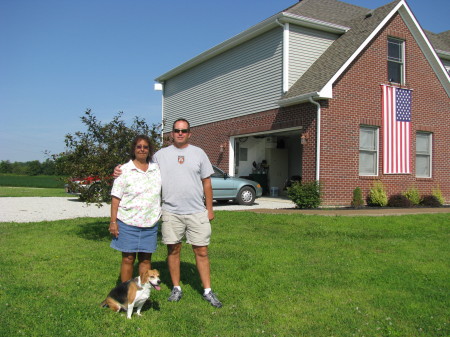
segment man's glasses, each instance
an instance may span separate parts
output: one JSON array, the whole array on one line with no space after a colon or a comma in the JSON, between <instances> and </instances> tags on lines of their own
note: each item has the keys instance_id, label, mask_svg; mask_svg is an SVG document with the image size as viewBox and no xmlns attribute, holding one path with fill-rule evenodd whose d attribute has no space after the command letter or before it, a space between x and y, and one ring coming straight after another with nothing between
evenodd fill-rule
<instances>
[{"instance_id":1,"label":"man's glasses","mask_svg":"<svg viewBox=\"0 0 450 337\"><path fill-rule=\"evenodd\" d=\"M141 149L148 150L149 148L149 146L147 145L136 145L136 146L135 148L140 150Z\"/></svg>"},{"instance_id":2,"label":"man's glasses","mask_svg":"<svg viewBox=\"0 0 450 337\"><path fill-rule=\"evenodd\" d=\"M173 129L173 132L176 133L180 133L180 132L184 134L188 133L189 131L189 129Z\"/></svg>"}]
</instances>

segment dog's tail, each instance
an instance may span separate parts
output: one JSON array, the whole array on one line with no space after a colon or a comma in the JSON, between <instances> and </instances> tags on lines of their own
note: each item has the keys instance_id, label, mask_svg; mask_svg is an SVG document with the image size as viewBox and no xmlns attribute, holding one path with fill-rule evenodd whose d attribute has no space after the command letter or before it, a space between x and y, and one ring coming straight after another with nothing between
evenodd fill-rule
<instances>
[{"instance_id":1,"label":"dog's tail","mask_svg":"<svg viewBox=\"0 0 450 337\"><path fill-rule=\"evenodd\" d=\"M106 301L106 298L100 305L100 307L104 308L108 307L108 305Z\"/></svg>"}]
</instances>

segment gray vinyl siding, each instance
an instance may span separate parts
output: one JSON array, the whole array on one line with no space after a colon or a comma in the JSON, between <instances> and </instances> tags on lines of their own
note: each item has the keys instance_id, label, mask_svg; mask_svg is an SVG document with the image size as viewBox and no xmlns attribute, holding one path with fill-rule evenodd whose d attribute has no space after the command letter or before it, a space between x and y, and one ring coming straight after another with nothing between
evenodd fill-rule
<instances>
[{"instance_id":1,"label":"gray vinyl siding","mask_svg":"<svg viewBox=\"0 0 450 337\"><path fill-rule=\"evenodd\" d=\"M303 74L332 43L332 42L338 38L338 35L326 32L320 31L298 26L292 24L290 25L289 48L289 89Z\"/></svg>"},{"instance_id":2,"label":"gray vinyl siding","mask_svg":"<svg viewBox=\"0 0 450 337\"><path fill-rule=\"evenodd\" d=\"M204 124L277 108L276 102L282 94L282 27L267 32L225 52L190 69L164 82L164 117L166 124L170 127L175 119L182 117L188 119L192 126ZM166 127L165 132L170 131Z\"/></svg>"}]
</instances>

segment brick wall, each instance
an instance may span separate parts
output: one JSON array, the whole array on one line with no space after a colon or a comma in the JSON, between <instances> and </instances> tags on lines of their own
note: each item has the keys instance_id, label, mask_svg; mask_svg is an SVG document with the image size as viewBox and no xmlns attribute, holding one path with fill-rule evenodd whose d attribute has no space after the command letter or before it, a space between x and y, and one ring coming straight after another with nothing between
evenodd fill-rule
<instances>
[{"instance_id":1,"label":"brick wall","mask_svg":"<svg viewBox=\"0 0 450 337\"><path fill-rule=\"evenodd\" d=\"M400 16L396 15L385 28L335 84L333 90L333 97L322 111L322 130L321 179L326 189L326 204L339 205L347 205L351 202L353 190L356 186L361 187L366 197L374 180L381 180L389 195L400 193L411 187L417 187L421 193L428 194L439 185L448 203L450 199L450 100ZM412 116L411 129L412 133L411 160L412 174L404 175L383 175L382 170L382 129L380 128L380 135L379 177L358 177L359 125L364 124L381 126L381 84L387 84L387 36L399 37L405 40L405 68L406 80L405 87L413 90L412 99ZM433 131L433 154L432 179L415 178L415 131Z\"/></svg>"}]
</instances>

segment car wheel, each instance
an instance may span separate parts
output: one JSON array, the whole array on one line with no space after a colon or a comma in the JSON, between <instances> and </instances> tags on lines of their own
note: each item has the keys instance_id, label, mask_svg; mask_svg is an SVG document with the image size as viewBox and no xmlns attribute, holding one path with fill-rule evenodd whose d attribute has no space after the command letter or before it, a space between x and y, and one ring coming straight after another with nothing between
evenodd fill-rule
<instances>
[{"instance_id":1,"label":"car wheel","mask_svg":"<svg viewBox=\"0 0 450 337\"><path fill-rule=\"evenodd\" d=\"M245 187L241 188L237 196L237 200L240 205L251 205L253 204L256 197L255 192L251 187Z\"/></svg>"},{"instance_id":2,"label":"car wheel","mask_svg":"<svg viewBox=\"0 0 450 337\"><path fill-rule=\"evenodd\" d=\"M101 199L102 197L102 188L100 184L96 183L89 187L89 195L94 197L97 198Z\"/></svg>"}]
</instances>

